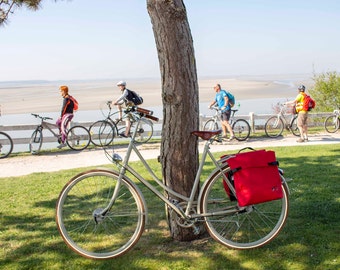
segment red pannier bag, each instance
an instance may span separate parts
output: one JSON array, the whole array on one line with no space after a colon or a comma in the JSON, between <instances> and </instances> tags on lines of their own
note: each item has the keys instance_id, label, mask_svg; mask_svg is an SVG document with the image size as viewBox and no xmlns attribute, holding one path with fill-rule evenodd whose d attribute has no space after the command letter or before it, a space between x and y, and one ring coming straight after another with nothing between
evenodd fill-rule
<instances>
[{"instance_id":1,"label":"red pannier bag","mask_svg":"<svg viewBox=\"0 0 340 270\"><path fill-rule=\"evenodd\" d=\"M250 152L239 153L234 156L230 157L227 161L233 173L236 194L239 206L245 206L279 199L283 197L280 174L278 168L278 163L276 159L274 151L259 150L255 150Z\"/></svg>"}]
</instances>

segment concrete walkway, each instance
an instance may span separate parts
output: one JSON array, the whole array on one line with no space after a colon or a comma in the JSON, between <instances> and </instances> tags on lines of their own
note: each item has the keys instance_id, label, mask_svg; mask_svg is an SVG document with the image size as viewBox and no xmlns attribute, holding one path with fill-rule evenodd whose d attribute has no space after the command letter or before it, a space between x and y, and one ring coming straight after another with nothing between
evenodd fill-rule
<instances>
[{"instance_id":1,"label":"concrete walkway","mask_svg":"<svg viewBox=\"0 0 340 270\"><path fill-rule=\"evenodd\" d=\"M35 155L4 158L6 159L0 159L0 177L20 176L30 174L36 172L50 172L68 169L103 165L111 163L102 149L94 149L92 150L85 150L80 152L70 151L64 151L57 153L46 154L34 156ZM211 152L219 152L235 150L235 152L245 147L251 147L256 149L260 149L264 148L268 150L272 147L281 146L295 146L299 145L303 146L323 144L337 144L340 149L340 133L338 132L334 134L326 133L310 135L309 142L303 143L296 143L297 137L290 135L273 139L269 138L250 138L248 141L242 142L235 141L223 143L216 143L211 146ZM147 144L140 146L141 152L145 159L153 159L158 157L160 153L159 144L155 146L154 144ZM114 150L124 158L126 147ZM133 161L138 160L137 156L133 153L130 160ZM199 149L201 153L203 149L203 143L199 143Z\"/></svg>"}]
</instances>

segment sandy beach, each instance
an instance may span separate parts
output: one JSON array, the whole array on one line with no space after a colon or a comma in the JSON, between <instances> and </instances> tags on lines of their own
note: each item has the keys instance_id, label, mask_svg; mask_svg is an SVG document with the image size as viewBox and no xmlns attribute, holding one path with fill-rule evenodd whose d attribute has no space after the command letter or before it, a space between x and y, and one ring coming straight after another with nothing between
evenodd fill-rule
<instances>
[{"instance_id":1,"label":"sandy beach","mask_svg":"<svg viewBox=\"0 0 340 270\"><path fill-rule=\"evenodd\" d=\"M80 106L79 110L98 110L105 101L116 99L120 94L119 90L116 86L117 80L114 79L110 80L82 81L32 82L21 82L20 84L12 83L8 84L0 82L0 90L1 98L0 102L2 115L50 112L58 112L61 107L61 98L58 89L60 85L68 85L70 90L70 94L76 97L79 102ZM205 78L199 79L199 95L200 103L209 102L214 98L215 93L213 89L214 84L220 83L223 88L233 93L237 100L249 99L276 98L276 97L285 98L295 97L297 84L311 84L308 75L300 77L290 75L280 76L227 78L218 77L214 78ZM127 80L127 87L141 94L144 100L143 107L158 106L162 106L161 93L161 83L160 79L131 79Z\"/></svg>"}]
</instances>

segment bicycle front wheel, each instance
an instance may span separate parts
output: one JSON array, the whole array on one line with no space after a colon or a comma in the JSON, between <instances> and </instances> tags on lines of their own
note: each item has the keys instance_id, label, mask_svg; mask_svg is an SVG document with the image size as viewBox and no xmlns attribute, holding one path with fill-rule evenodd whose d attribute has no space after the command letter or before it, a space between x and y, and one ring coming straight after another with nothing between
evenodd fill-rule
<instances>
[{"instance_id":1,"label":"bicycle front wheel","mask_svg":"<svg viewBox=\"0 0 340 270\"><path fill-rule=\"evenodd\" d=\"M7 134L3 132L0 132L0 159L8 157L11 153L13 149L13 142L10 136Z\"/></svg>"},{"instance_id":2,"label":"bicycle front wheel","mask_svg":"<svg viewBox=\"0 0 340 270\"><path fill-rule=\"evenodd\" d=\"M221 244L231 248L240 249L249 249L259 247L268 243L276 237L284 226L288 213L289 204L288 199L288 191L286 186L282 186L283 192L283 198L278 200L271 201L245 207L238 207L237 200L227 193L223 186L223 174L227 174L231 169L227 166L221 170L216 170L214 174L208 180L202 191L201 203L200 204L201 213L206 216L205 219L207 230L212 237Z\"/></svg>"},{"instance_id":3,"label":"bicycle front wheel","mask_svg":"<svg viewBox=\"0 0 340 270\"><path fill-rule=\"evenodd\" d=\"M31 154L38 154L40 150L42 145L43 137L42 130L38 128L32 133L31 138L29 144L29 150Z\"/></svg>"},{"instance_id":4,"label":"bicycle front wheel","mask_svg":"<svg viewBox=\"0 0 340 270\"><path fill-rule=\"evenodd\" d=\"M324 124L325 130L330 133L335 133L338 129L339 131L340 124L340 120L338 116L336 115L331 115L326 118Z\"/></svg>"},{"instance_id":5,"label":"bicycle front wheel","mask_svg":"<svg viewBox=\"0 0 340 270\"><path fill-rule=\"evenodd\" d=\"M66 142L69 147L73 150L79 151L87 148L90 143L91 138L89 132L85 127L81 126L72 126L74 127L70 128L67 134Z\"/></svg>"},{"instance_id":6,"label":"bicycle front wheel","mask_svg":"<svg viewBox=\"0 0 340 270\"><path fill-rule=\"evenodd\" d=\"M58 229L65 243L74 251L84 257L95 259L111 259L122 255L131 249L138 241L143 232L145 224L145 203L138 188L129 180L124 177L121 181L118 181L119 173L111 171L98 169L81 173L74 177L65 185L60 194L56 206L56 220ZM107 209L114 195L115 199L113 205Z\"/></svg>"},{"instance_id":7,"label":"bicycle front wheel","mask_svg":"<svg viewBox=\"0 0 340 270\"><path fill-rule=\"evenodd\" d=\"M217 122L213 119L208 120L204 125L203 128L204 131L209 131L218 130L218 126Z\"/></svg>"},{"instance_id":8,"label":"bicycle front wheel","mask_svg":"<svg viewBox=\"0 0 340 270\"><path fill-rule=\"evenodd\" d=\"M243 141L249 138L250 134L250 126L248 122L246 120L242 119L238 119L232 124L232 128L235 138L239 141Z\"/></svg>"},{"instance_id":9,"label":"bicycle front wheel","mask_svg":"<svg viewBox=\"0 0 340 270\"><path fill-rule=\"evenodd\" d=\"M281 135L282 133L284 128L284 124L281 118L279 118L276 116L272 116L266 121L265 126L265 132L268 137L275 138Z\"/></svg>"},{"instance_id":10,"label":"bicycle front wheel","mask_svg":"<svg viewBox=\"0 0 340 270\"><path fill-rule=\"evenodd\" d=\"M91 141L95 146L99 146L101 147L110 145L113 141L114 140L116 127L115 127L108 121L104 120L100 120L92 124L89 129L91 137Z\"/></svg>"}]
</instances>

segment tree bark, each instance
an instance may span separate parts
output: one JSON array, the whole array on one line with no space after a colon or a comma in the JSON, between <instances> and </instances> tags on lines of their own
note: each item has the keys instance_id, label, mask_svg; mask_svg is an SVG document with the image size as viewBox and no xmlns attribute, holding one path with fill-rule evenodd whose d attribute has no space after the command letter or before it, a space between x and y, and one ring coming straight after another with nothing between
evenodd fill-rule
<instances>
[{"instance_id":1,"label":"tree bark","mask_svg":"<svg viewBox=\"0 0 340 270\"><path fill-rule=\"evenodd\" d=\"M161 150L161 159L164 182L170 187L182 195L189 196L191 191L198 166L198 154L197 139L190 134L191 131L199 129L199 122L198 87L196 65L194 53L193 42L184 4L182 0L147 0L147 7L152 24L158 54L161 76L163 111L163 120ZM171 217L169 221L169 225L172 237L177 240L187 241L198 237L193 234L192 229L185 229L179 226L176 222L176 217Z\"/></svg>"}]
</instances>

